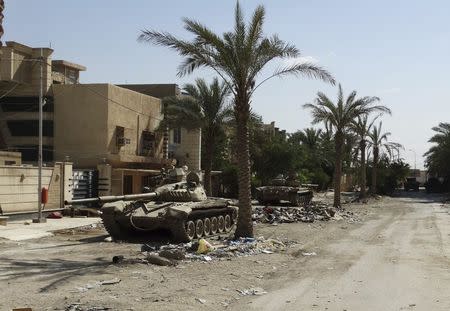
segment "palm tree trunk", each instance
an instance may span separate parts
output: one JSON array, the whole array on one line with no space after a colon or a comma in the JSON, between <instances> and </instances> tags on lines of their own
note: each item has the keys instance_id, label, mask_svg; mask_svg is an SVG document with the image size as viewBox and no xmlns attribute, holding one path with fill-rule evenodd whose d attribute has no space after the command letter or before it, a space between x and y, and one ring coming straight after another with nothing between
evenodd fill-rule
<instances>
[{"instance_id":1,"label":"palm tree trunk","mask_svg":"<svg viewBox=\"0 0 450 311\"><path fill-rule=\"evenodd\" d=\"M374 147L373 150L374 153L373 158L372 180L371 194L373 195L376 194L377 190L377 172L379 157L379 151L378 147Z\"/></svg>"},{"instance_id":2,"label":"palm tree trunk","mask_svg":"<svg viewBox=\"0 0 450 311\"><path fill-rule=\"evenodd\" d=\"M237 124L237 142L238 152L237 156L238 164L238 179L239 191L238 195L239 203L238 219L237 226L235 233L235 238L244 237L253 237L252 209L251 200L251 173L249 147L249 131L248 127L249 113L249 106L248 101L240 101L236 98L235 108L235 112Z\"/></svg>"},{"instance_id":3,"label":"palm tree trunk","mask_svg":"<svg viewBox=\"0 0 450 311\"><path fill-rule=\"evenodd\" d=\"M213 143L211 137L207 137L205 143L205 148L206 148L204 164L205 164L204 170L205 172L204 178L204 182L205 190L207 195L210 196L212 195L212 186L211 177L212 165L214 148Z\"/></svg>"},{"instance_id":4,"label":"palm tree trunk","mask_svg":"<svg viewBox=\"0 0 450 311\"><path fill-rule=\"evenodd\" d=\"M335 149L336 157L335 161L334 182L334 202L333 206L337 208L341 207L341 187L342 167L342 163L343 143L344 141L342 133L336 133L335 140Z\"/></svg>"},{"instance_id":5,"label":"palm tree trunk","mask_svg":"<svg viewBox=\"0 0 450 311\"><path fill-rule=\"evenodd\" d=\"M360 170L360 199L363 200L366 198L366 171L366 143L363 139L360 144L361 159Z\"/></svg>"}]
</instances>

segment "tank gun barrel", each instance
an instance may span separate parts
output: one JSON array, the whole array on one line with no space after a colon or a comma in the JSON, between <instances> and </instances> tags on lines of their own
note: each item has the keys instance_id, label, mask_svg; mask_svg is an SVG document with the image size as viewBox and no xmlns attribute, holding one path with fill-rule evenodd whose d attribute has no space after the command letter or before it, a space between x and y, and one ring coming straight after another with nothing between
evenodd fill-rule
<instances>
[{"instance_id":1,"label":"tank gun barrel","mask_svg":"<svg viewBox=\"0 0 450 311\"><path fill-rule=\"evenodd\" d=\"M117 196L103 196L91 198L79 199L67 200L65 201L65 205L76 205L90 203L104 203L118 201L122 200L123 201L128 201L139 200L143 199L148 200L156 199L159 196L157 192L149 192L151 193L133 194Z\"/></svg>"}]
</instances>

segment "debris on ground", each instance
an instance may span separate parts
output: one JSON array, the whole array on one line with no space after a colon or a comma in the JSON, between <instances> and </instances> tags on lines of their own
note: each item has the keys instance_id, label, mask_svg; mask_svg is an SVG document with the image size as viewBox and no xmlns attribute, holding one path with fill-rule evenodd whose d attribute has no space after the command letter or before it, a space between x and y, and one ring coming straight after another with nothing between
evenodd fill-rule
<instances>
[{"instance_id":1,"label":"debris on ground","mask_svg":"<svg viewBox=\"0 0 450 311\"><path fill-rule=\"evenodd\" d=\"M215 260L224 260L235 257L240 257L261 254L271 254L285 251L290 247L297 244L298 242L286 240L282 241L274 239L266 239L262 236L257 238L241 238L237 240L218 240L213 243L204 239L198 243L170 244L157 247L146 246L140 249L152 249L152 251L143 252L148 254L146 258L143 262L160 265L175 265L179 260L202 261L208 262ZM198 252L198 250L203 243L204 246L206 242L208 245L208 252ZM159 254L155 249L159 248Z\"/></svg>"},{"instance_id":2,"label":"debris on ground","mask_svg":"<svg viewBox=\"0 0 450 311\"><path fill-rule=\"evenodd\" d=\"M65 307L64 311L103 311L112 310L111 308L107 307L87 307L89 306L84 307L84 306L78 303L73 303L75 304L71 304Z\"/></svg>"},{"instance_id":3,"label":"debris on ground","mask_svg":"<svg viewBox=\"0 0 450 311\"><path fill-rule=\"evenodd\" d=\"M147 262L153 264L161 266L172 266L176 264L175 261L173 261L167 258L161 256L157 254L153 254L149 253L146 258Z\"/></svg>"},{"instance_id":4,"label":"debris on ground","mask_svg":"<svg viewBox=\"0 0 450 311\"><path fill-rule=\"evenodd\" d=\"M63 216L60 212L56 211L54 212L52 212L47 215L47 218L50 219L59 219L63 218Z\"/></svg>"},{"instance_id":5,"label":"debris on ground","mask_svg":"<svg viewBox=\"0 0 450 311\"><path fill-rule=\"evenodd\" d=\"M206 302L206 300L204 299L199 298L195 298L195 300L202 304L205 304Z\"/></svg>"},{"instance_id":6,"label":"debris on ground","mask_svg":"<svg viewBox=\"0 0 450 311\"><path fill-rule=\"evenodd\" d=\"M108 280L100 281L100 285L112 285L117 284L121 282L121 279L115 278L114 279Z\"/></svg>"},{"instance_id":7,"label":"debris on ground","mask_svg":"<svg viewBox=\"0 0 450 311\"><path fill-rule=\"evenodd\" d=\"M198 254L205 254L213 250L213 248L211 244L207 241L204 239L200 239L198 243L197 255Z\"/></svg>"},{"instance_id":8,"label":"debris on ground","mask_svg":"<svg viewBox=\"0 0 450 311\"><path fill-rule=\"evenodd\" d=\"M141 248L141 257L133 258L126 258L121 255L117 255L112 258L112 262L119 265L126 264L150 264L162 266L174 266L178 265L180 261L201 261L208 262L216 260L228 260L235 257L243 257L261 254L273 254L287 251L288 248L299 244L295 241L286 239L280 240L269 238L260 237L256 238L242 238L235 240L229 240L213 239L214 243L203 238L204 242L193 242L177 244L156 245L144 244ZM198 253L199 245L207 243L208 253Z\"/></svg>"},{"instance_id":9,"label":"debris on ground","mask_svg":"<svg viewBox=\"0 0 450 311\"><path fill-rule=\"evenodd\" d=\"M121 282L121 279L115 278L114 279L108 280L103 280L92 283L87 284L83 286L78 287L74 288L79 292L85 292L91 289L99 287L105 285L113 285L117 284Z\"/></svg>"},{"instance_id":10,"label":"debris on ground","mask_svg":"<svg viewBox=\"0 0 450 311\"><path fill-rule=\"evenodd\" d=\"M311 223L315 221L324 221L345 219L350 222L358 221L353 213L353 212L342 209L337 209L328 204L321 202L314 202L304 207L280 206L258 206L254 208L252 218L257 223L268 223L272 224L285 223L302 222Z\"/></svg>"},{"instance_id":11,"label":"debris on ground","mask_svg":"<svg viewBox=\"0 0 450 311\"><path fill-rule=\"evenodd\" d=\"M318 254L315 252L303 252L302 255L305 256L315 256Z\"/></svg>"},{"instance_id":12,"label":"debris on ground","mask_svg":"<svg viewBox=\"0 0 450 311\"><path fill-rule=\"evenodd\" d=\"M238 292L243 296L247 296L251 295L258 296L263 295L268 293L263 289L258 287L259 288L253 288L241 290L238 289L237 292Z\"/></svg>"}]
</instances>

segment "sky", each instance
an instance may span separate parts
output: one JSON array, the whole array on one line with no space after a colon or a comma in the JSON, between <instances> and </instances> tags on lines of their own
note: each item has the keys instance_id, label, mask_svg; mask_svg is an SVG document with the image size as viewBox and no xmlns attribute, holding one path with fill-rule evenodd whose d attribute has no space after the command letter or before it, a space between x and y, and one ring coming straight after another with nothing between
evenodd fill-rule
<instances>
[{"instance_id":1,"label":"sky","mask_svg":"<svg viewBox=\"0 0 450 311\"><path fill-rule=\"evenodd\" d=\"M316 62L331 72L347 94L355 90L362 96L379 96L382 104L392 109L392 116L382 116L383 129L392 133L390 140L404 145L401 155L413 168L416 156L417 169L423 167L423 155L430 146L427 141L433 134L431 128L441 122L448 122L450 113L448 89L450 66L450 24L448 20L450 1L383 0L373 1L270 0L242 0L241 5L247 19L259 4L265 5L266 13L264 32L269 35L275 33L282 39L296 45L305 59ZM136 42L141 30L148 29L166 31L186 40L192 38L183 28L182 18L187 17L198 20L219 34L232 29L235 1L179 0L152 1L144 0L64 0L5 0L4 41L15 41L34 47L50 47L54 50L53 59L63 59L87 66L87 71L81 73L81 83L176 83L181 86L200 77L211 80L214 75L212 71L202 70L181 78L177 76L177 67L183 58L167 48ZM263 117L266 123L273 121L282 129L292 132L311 126L311 116L301 105L313 101L318 91L324 92L331 98L336 98L337 88L320 81L304 78L288 77L281 79L272 79L257 90L252 102L252 109ZM278 62L270 66L264 73L266 75L283 63Z\"/></svg>"}]
</instances>

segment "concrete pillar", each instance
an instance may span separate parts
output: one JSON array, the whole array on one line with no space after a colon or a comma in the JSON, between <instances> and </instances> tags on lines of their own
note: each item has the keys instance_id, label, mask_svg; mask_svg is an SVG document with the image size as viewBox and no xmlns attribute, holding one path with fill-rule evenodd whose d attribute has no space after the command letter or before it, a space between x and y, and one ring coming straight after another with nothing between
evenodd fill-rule
<instances>
[{"instance_id":1,"label":"concrete pillar","mask_svg":"<svg viewBox=\"0 0 450 311\"><path fill-rule=\"evenodd\" d=\"M98 173L98 194L99 196L103 196L112 195L111 184L112 172L112 168L110 164L104 163L102 163L97 165Z\"/></svg>"}]
</instances>

